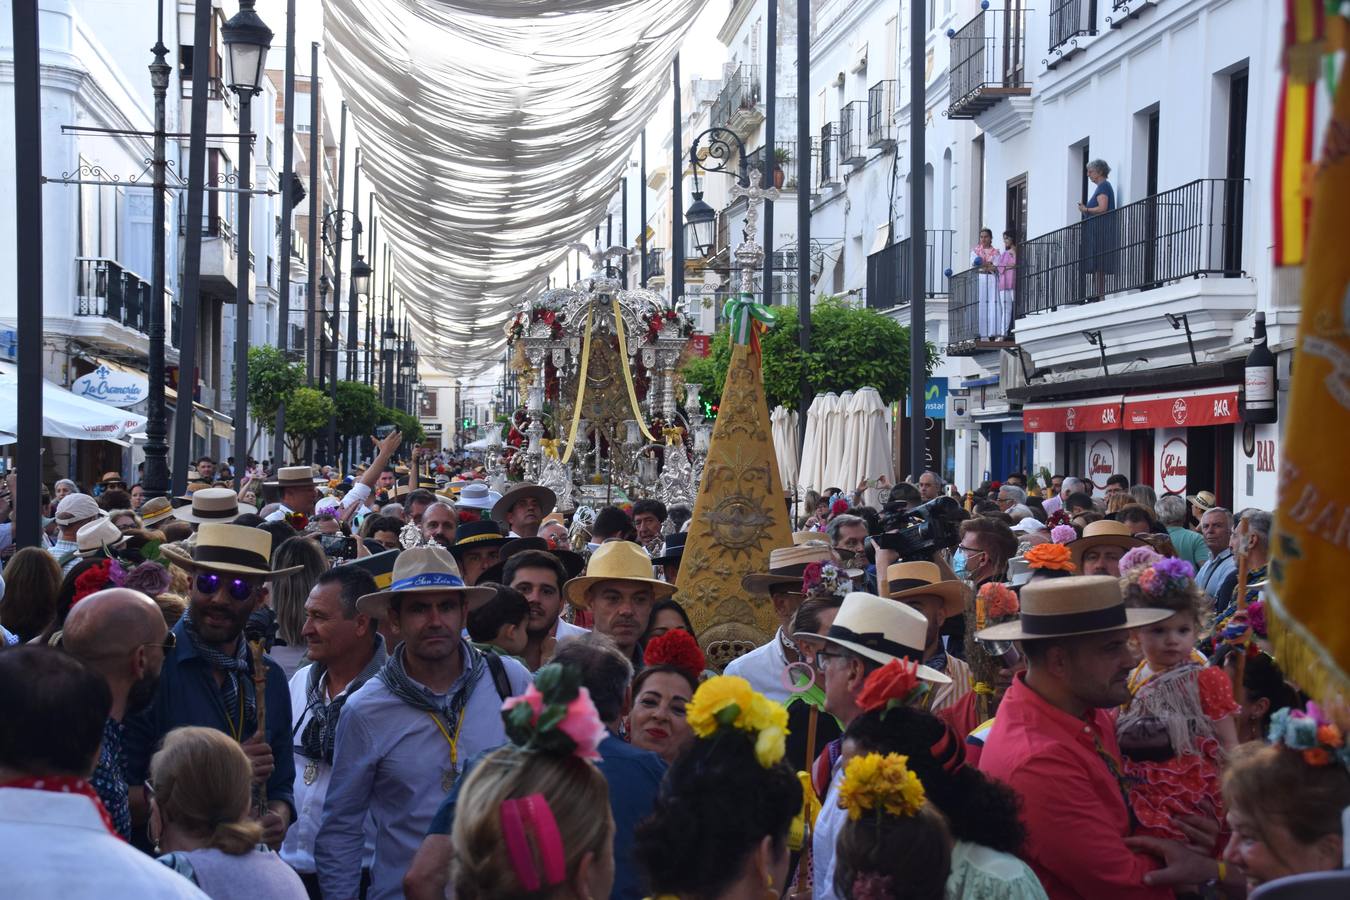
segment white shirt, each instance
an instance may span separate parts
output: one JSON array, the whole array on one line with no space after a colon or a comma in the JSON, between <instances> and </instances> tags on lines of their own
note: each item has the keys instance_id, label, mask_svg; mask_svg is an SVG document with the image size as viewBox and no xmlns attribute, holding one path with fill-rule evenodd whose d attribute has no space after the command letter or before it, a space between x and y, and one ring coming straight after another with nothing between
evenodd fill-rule
<instances>
[{"instance_id":1,"label":"white shirt","mask_svg":"<svg viewBox=\"0 0 1350 900\"><path fill-rule=\"evenodd\" d=\"M559 645L565 640L589 633L590 629L574 625L559 617L556 623L554 635L556 641Z\"/></svg>"},{"instance_id":2,"label":"white shirt","mask_svg":"<svg viewBox=\"0 0 1350 900\"><path fill-rule=\"evenodd\" d=\"M344 510L357 503L361 503L371 495L371 489L363 483L357 483L342 497L340 507ZM264 520L270 522L281 521L294 511L281 502L278 508L268 515Z\"/></svg>"},{"instance_id":3,"label":"white shirt","mask_svg":"<svg viewBox=\"0 0 1350 900\"><path fill-rule=\"evenodd\" d=\"M725 667L724 674L745 678L754 690L776 703L782 703L790 697L791 693L783 682L783 674L788 664L781 643L782 632L781 627L771 641L733 660Z\"/></svg>"},{"instance_id":4,"label":"white shirt","mask_svg":"<svg viewBox=\"0 0 1350 900\"><path fill-rule=\"evenodd\" d=\"M6 849L3 870L3 896L15 898L60 898L66 900L202 900L208 896L185 878L108 832L92 800L82 795L15 788L0 788L0 845Z\"/></svg>"},{"instance_id":5,"label":"white shirt","mask_svg":"<svg viewBox=\"0 0 1350 900\"><path fill-rule=\"evenodd\" d=\"M835 851L837 837L848 818L848 812L839 806L839 791L843 778L843 765L836 765L829 788L816 822L812 836L813 844L813 900L834 900L838 896L834 891Z\"/></svg>"},{"instance_id":6,"label":"white shirt","mask_svg":"<svg viewBox=\"0 0 1350 900\"><path fill-rule=\"evenodd\" d=\"M304 874L315 874L314 844L322 819L323 808L332 774L332 766L322 760L312 760L301 752L300 737L312 715L308 707L308 680L311 666L307 665L296 671L289 683L292 709L295 758L294 803L297 818L286 833L280 853L281 859L298 872ZM374 857L374 822L367 816L365 849L363 865L368 868ZM305 771L312 771L312 782L306 785Z\"/></svg>"}]
</instances>

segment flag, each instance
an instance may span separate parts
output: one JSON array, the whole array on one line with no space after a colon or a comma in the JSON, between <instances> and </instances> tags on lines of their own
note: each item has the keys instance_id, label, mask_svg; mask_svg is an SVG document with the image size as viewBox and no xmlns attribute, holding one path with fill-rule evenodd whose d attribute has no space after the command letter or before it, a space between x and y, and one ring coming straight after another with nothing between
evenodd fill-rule
<instances>
[{"instance_id":1,"label":"flag","mask_svg":"<svg viewBox=\"0 0 1350 900\"><path fill-rule=\"evenodd\" d=\"M1305 261L1311 196L1312 157L1318 70L1324 47L1323 0L1286 0L1286 21L1284 45L1285 64L1279 99L1275 137L1275 163L1273 180L1274 262L1276 266L1300 265Z\"/></svg>"}]
</instances>

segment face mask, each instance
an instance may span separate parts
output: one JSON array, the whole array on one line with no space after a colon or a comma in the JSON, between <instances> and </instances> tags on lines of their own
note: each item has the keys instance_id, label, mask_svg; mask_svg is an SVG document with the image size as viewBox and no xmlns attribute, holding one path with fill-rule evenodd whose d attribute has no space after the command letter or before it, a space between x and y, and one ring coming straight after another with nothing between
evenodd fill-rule
<instances>
[{"instance_id":1,"label":"face mask","mask_svg":"<svg viewBox=\"0 0 1350 900\"><path fill-rule=\"evenodd\" d=\"M968 569L969 559L964 549L957 549L952 558L952 565L954 572L959 579L967 579L970 573Z\"/></svg>"}]
</instances>

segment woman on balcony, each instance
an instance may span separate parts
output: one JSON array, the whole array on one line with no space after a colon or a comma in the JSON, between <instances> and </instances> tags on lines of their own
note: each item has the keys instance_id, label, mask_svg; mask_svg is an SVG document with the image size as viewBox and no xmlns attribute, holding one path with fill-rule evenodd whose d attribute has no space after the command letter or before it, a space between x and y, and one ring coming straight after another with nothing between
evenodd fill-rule
<instances>
[{"instance_id":1,"label":"woman on balcony","mask_svg":"<svg viewBox=\"0 0 1350 900\"><path fill-rule=\"evenodd\" d=\"M998 323L997 306L997 271L996 264L1000 254L993 246L993 232L987 227L979 231L979 243L972 249L971 266L978 270L977 283L978 287L979 339L988 340L1001 336L1003 326Z\"/></svg>"},{"instance_id":2,"label":"woman on balcony","mask_svg":"<svg viewBox=\"0 0 1350 900\"><path fill-rule=\"evenodd\" d=\"M1016 277L1017 252L1015 234L1006 230L1003 234L1004 248L995 261L998 273L997 283L998 297L995 316L996 322L995 337L1006 339L1011 335L1014 309L1014 296Z\"/></svg>"},{"instance_id":3,"label":"woman on balcony","mask_svg":"<svg viewBox=\"0 0 1350 900\"><path fill-rule=\"evenodd\" d=\"M1116 238L1114 232L1114 220L1108 215L1116 209L1116 199L1112 185L1107 180L1111 167L1103 160L1097 159L1087 163L1086 176L1095 187L1087 203L1077 205L1083 217L1082 260L1084 272L1095 276L1095 290L1089 289L1088 299L1099 299L1105 296L1105 275L1115 273Z\"/></svg>"}]
</instances>

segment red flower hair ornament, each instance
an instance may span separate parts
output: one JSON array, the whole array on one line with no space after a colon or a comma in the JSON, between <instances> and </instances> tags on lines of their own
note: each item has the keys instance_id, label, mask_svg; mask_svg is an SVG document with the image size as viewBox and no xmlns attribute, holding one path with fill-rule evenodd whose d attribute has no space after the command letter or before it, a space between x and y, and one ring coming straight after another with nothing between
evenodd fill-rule
<instances>
[{"instance_id":1,"label":"red flower hair ornament","mask_svg":"<svg viewBox=\"0 0 1350 900\"><path fill-rule=\"evenodd\" d=\"M888 710L896 706L912 705L927 693L929 686L917 677L918 662L894 659L869 675L855 701L858 707L867 712L878 710Z\"/></svg>"},{"instance_id":2,"label":"red flower hair ornament","mask_svg":"<svg viewBox=\"0 0 1350 900\"><path fill-rule=\"evenodd\" d=\"M693 636L683 629L676 628L666 632L648 643L644 653L644 664L649 667L664 665L674 668L686 675L697 685L706 666L706 658Z\"/></svg>"}]
</instances>

